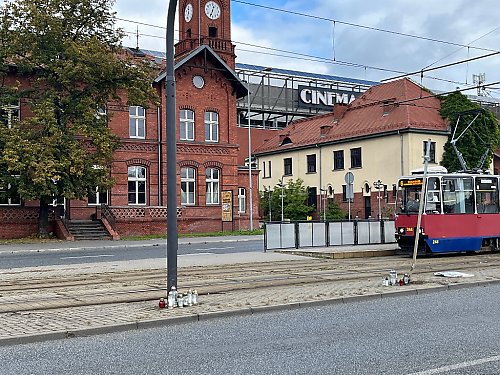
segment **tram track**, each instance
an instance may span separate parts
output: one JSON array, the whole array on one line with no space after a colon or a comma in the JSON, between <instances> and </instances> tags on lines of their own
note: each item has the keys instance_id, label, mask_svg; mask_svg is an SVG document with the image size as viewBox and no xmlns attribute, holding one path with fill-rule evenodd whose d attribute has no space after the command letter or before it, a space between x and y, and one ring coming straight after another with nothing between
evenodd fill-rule
<instances>
[{"instance_id":1,"label":"tram track","mask_svg":"<svg viewBox=\"0 0 500 375\"><path fill-rule=\"evenodd\" d=\"M301 285L358 284L381 284L382 278L386 276L389 269L395 269L401 273L410 268L410 259L406 257L392 257L336 260L307 258L300 260L265 263L256 263L222 266L179 268L178 277L179 284L184 289L197 289L202 294L230 293L257 288L297 287ZM59 276L32 275L16 272L16 278L9 278L9 272L0 272L0 312L9 312L18 311L20 302L26 307L21 310L46 309L82 305L153 300L165 295L165 270L161 269L145 270L119 271L70 275L63 272ZM481 272L500 279L500 254L481 254L472 256L443 256L418 259L415 279L428 279L434 272L446 270L459 270L469 272Z\"/></svg>"}]
</instances>

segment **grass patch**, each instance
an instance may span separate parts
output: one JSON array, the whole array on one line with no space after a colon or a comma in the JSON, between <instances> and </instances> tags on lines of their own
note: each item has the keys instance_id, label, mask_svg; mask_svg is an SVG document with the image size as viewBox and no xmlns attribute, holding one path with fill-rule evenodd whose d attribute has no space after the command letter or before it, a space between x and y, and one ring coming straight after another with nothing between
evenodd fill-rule
<instances>
[{"instance_id":1,"label":"grass patch","mask_svg":"<svg viewBox=\"0 0 500 375\"><path fill-rule=\"evenodd\" d=\"M264 234L263 229L256 229L252 231L247 230L237 231L212 232L204 233L186 233L178 234L178 237L182 238L191 237L213 237L230 236L253 235L260 235ZM166 234L164 235L153 235L137 236L121 237L122 240L137 240L158 239L162 239L162 238L166 239Z\"/></svg>"},{"instance_id":2,"label":"grass patch","mask_svg":"<svg viewBox=\"0 0 500 375\"><path fill-rule=\"evenodd\" d=\"M34 235L28 237L16 239L0 239L0 245L19 244L27 244L48 243L55 243L62 242L64 241L52 236L44 237L42 237L38 235Z\"/></svg>"}]
</instances>

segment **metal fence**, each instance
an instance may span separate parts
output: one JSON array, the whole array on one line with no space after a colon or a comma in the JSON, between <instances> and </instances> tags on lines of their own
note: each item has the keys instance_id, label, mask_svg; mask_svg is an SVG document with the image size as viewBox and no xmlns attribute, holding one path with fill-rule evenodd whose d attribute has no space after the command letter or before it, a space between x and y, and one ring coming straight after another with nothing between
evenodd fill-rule
<instances>
[{"instance_id":1,"label":"metal fence","mask_svg":"<svg viewBox=\"0 0 500 375\"><path fill-rule=\"evenodd\" d=\"M264 244L265 250L313 247L323 247L347 245L379 244L386 243L395 243L395 225L393 220L358 220L354 221L349 221L315 222L311 221L303 222L270 222L265 224L264 233Z\"/></svg>"}]
</instances>

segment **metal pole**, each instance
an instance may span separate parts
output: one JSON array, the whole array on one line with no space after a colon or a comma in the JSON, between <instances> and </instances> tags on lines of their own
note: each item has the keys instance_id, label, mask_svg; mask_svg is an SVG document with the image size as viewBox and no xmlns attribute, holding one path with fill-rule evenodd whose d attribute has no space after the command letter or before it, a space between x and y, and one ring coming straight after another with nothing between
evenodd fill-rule
<instances>
[{"instance_id":1,"label":"metal pole","mask_svg":"<svg viewBox=\"0 0 500 375\"><path fill-rule=\"evenodd\" d=\"M269 186L269 196L268 194L269 200L269 222L273 221L272 220L272 197L271 186Z\"/></svg>"},{"instance_id":2,"label":"metal pole","mask_svg":"<svg viewBox=\"0 0 500 375\"><path fill-rule=\"evenodd\" d=\"M177 287L177 257L178 243L177 220L177 185L176 162L176 90L174 70L174 23L177 4L177 0L170 0L168 8L166 39L166 80L165 84L166 94L166 126L167 186L167 294L173 287Z\"/></svg>"},{"instance_id":3,"label":"metal pole","mask_svg":"<svg viewBox=\"0 0 500 375\"><path fill-rule=\"evenodd\" d=\"M348 198L348 220L351 221L351 200L352 199Z\"/></svg>"},{"instance_id":4,"label":"metal pole","mask_svg":"<svg viewBox=\"0 0 500 375\"><path fill-rule=\"evenodd\" d=\"M249 227L250 231L253 231L253 200L252 195L253 197L252 170L252 164L251 157L252 153L251 146L251 132L250 109L250 84L249 79L250 81L250 76L248 76L247 81L247 92L248 90L247 99L247 106L248 128L248 153L249 175L249 215L250 223Z\"/></svg>"},{"instance_id":5,"label":"metal pole","mask_svg":"<svg viewBox=\"0 0 500 375\"><path fill-rule=\"evenodd\" d=\"M424 158L424 171L423 176L422 191L420 197L419 211L418 214L414 245L412 261L409 273L410 277L416 266L416 260L418 249L418 244L420 235L421 221L424 206L424 202L426 198L427 175L428 165L430 158L430 148L431 140L429 139L427 144L426 151Z\"/></svg>"},{"instance_id":6,"label":"metal pole","mask_svg":"<svg viewBox=\"0 0 500 375\"><path fill-rule=\"evenodd\" d=\"M284 183L282 179L281 184L281 220L283 223L284 219Z\"/></svg>"}]
</instances>

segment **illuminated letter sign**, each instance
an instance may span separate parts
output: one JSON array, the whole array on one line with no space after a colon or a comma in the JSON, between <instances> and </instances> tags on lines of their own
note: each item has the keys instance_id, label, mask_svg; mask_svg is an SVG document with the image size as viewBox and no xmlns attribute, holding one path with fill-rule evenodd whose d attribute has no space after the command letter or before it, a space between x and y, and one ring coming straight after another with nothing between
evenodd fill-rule
<instances>
[{"instance_id":1,"label":"illuminated letter sign","mask_svg":"<svg viewBox=\"0 0 500 375\"><path fill-rule=\"evenodd\" d=\"M298 85L298 90L299 94L298 101L298 108L311 108L331 111L333 106L336 104L341 104L345 105L349 104L362 94L362 93L351 91L335 90L328 88L305 86Z\"/></svg>"}]
</instances>

